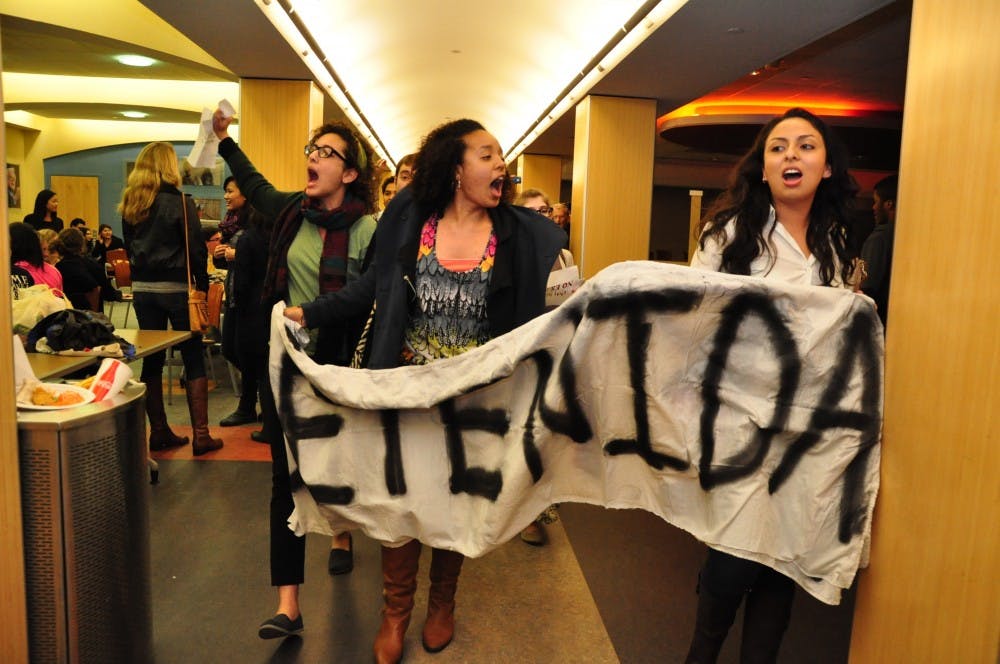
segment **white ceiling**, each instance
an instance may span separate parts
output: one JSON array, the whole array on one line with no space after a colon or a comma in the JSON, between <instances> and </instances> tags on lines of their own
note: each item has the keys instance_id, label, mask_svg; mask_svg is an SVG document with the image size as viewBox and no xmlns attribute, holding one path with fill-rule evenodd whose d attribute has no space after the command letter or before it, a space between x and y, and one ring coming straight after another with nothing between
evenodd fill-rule
<instances>
[{"instance_id":1,"label":"white ceiling","mask_svg":"<svg viewBox=\"0 0 1000 664\"><path fill-rule=\"evenodd\" d=\"M307 26L394 159L416 148L421 136L446 118L473 116L508 144L525 131L561 90L560 84L532 85L530 76L540 70L552 71L558 81L573 76L570 50L579 59L586 55L569 37L589 34L583 45L597 52L621 17L634 13L638 0L509 0L502 4L446 0L368 0L358 3L296 0ZM850 101L901 110L909 17L909 0L754 0L691 0L592 89L591 93L656 99L659 113L665 113L719 88L734 95L774 94L808 101L811 93L825 91ZM186 36L236 77L305 79L313 77L300 58L276 31L259 5L289 6L286 0L144 0L117 0L119 5L145 6L166 23L165 28ZM573 112L568 112L533 143L528 152L572 156ZM4 64L28 62L46 52L36 44L8 46L7 19L2 17ZM198 108L216 99L183 100L184 86L171 83L178 109ZM191 62L192 80L214 75L221 81L228 73ZM789 62L761 79L749 80L749 72L784 59ZM73 28L75 10L61 14L62 29ZM93 86L91 104L106 103L98 86ZM150 54L140 30L136 33L137 50ZM656 154L661 158L673 149L660 140ZM55 74L59 65L47 57L44 67ZM111 48L101 36L91 47ZM173 67L185 64L167 53ZM515 107L526 101L526 111Z\"/></svg>"}]
</instances>

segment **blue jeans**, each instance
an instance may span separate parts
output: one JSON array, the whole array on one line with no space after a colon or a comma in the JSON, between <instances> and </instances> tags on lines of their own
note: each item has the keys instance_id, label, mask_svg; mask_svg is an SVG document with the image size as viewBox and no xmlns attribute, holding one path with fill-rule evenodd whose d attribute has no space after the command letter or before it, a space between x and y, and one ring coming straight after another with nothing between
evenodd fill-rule
<instances>
[{"instance_id":1,"label":"blue jeans","mask_svg":"<svg viewBox=\"0 0 1000 664\"><path fill-rule=\"evenodd\" d=\"M189 330L188 296L186 292L172 293L140 292L134 292L133 304L140 329L159 330L166 330L168 321L174 330ZM183 360L187 381L206 376L201 334L195 333L192 338L178 345ZM142 382L161 381L167 351L159 351L144 357L140 379Z\"/></svg>"}]
</instances>

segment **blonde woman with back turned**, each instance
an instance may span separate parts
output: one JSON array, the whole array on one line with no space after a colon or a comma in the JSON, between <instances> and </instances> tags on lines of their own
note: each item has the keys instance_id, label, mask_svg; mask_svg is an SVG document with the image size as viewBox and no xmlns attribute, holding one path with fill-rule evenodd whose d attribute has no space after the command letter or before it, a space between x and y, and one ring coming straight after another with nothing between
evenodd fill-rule
<instances>
[{"instance_id":1,"label":"blonde woman with back turned","mask_svg":"<svg viewBox=\"0 0 1000 664\"><path fill-rule=\"evenodd\" d=\"M188 308L188 251L190 255L191 279L198 290L207 291L207 248L202 236L198 214L193 200L181 194L177 155L170 143L154 142L142 149L130 174L118 209L122 216L125 247L130 258L135 311L141 329L166 330L168 321L175 330L190 330ZM211 437L208 426L207 407L207 386L201 336L196 333L180 346L186 375L186 390L193 435L193 454L197 456L223 447L223 441ZM150 424L149 445L152 451L186 445L189 439L173 434L167 422L163 403L162 380L165 350L147 356L143 362L140 380L146 384L146 409ZM186 206L188 245L185 249L185 215L182 206Z\"/></svg>"}]
</instances>

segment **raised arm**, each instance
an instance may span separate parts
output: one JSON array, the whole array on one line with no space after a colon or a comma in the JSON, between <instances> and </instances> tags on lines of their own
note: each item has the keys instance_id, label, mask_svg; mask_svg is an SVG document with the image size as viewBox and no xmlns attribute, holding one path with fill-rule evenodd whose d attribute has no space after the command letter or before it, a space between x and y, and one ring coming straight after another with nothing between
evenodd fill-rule
<instances>
[{"instance_id":1,"label":"raised arm","mask_svg":"<svg viewBox=\"0 0 1000 664\"><path fill-rule=\"evenodd\" d=\"M227 163L235 178L240 191L254 208L266 215L275 216L300 194L300 192L280 192L264 176L259 173L251 162L227 132L233 118L225 118L217 108L213 116L213 131L220 140L219 153Z\"/></svg>"}]
</instances>

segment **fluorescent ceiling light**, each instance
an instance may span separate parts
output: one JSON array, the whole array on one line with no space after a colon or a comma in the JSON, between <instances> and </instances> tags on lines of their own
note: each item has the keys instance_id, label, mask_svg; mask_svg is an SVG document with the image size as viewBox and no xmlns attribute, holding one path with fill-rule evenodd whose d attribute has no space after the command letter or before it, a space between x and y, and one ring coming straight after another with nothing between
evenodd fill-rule
<instances>
[{"instance_id":1,"label":"fluorescent ceiling light","mask_svg":"<svg viewBox=\"0 0 1000 664\"><path fill-rule=\"evenodd\" d=\"M311 0L256 0L258 6L309 67L319 85L333 97L362 134L372 133L390 163L417 149L423 136L444 121L466 117L477 120L496 136L510 159L561 115L572 108L610 69L684 4L684 0L576 0L570 12L564 3L540 3L535 0L510 0L485 20L481 4L438 0L404 3L393 0L367 0L365 11L351 11L346 4ZM405 44L406 57L386 57L386 53L398 53ZM559 104L569 90L575 97L571 103ZM548 26L540 34L537 26Z\"/></svg>"},{"instance_id":2,"label":"fluorescent ceiling light","mask_svg":"<svg viewBox=\"0 0 1000 664\"><path fill-rule=\"evenodd\" d=\"M135 67L148 67L156 63L157 61L151 58L144 56L132 54L124 54L122 55L113 56L115 60L122 64Z\"/></svg>"},{"instance_id":3,"label":"fluorescent ceiling light","mask_svg":"<svg viewBox=\"0 0 1000 664\"><path fill-rule=\"evenodd\" d=\"M138 111L131 111L121 111L121 115L128 118L137 119L147 118L149 114L144 112Z\"/></svg>"}]
</instances>

